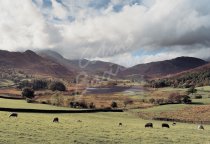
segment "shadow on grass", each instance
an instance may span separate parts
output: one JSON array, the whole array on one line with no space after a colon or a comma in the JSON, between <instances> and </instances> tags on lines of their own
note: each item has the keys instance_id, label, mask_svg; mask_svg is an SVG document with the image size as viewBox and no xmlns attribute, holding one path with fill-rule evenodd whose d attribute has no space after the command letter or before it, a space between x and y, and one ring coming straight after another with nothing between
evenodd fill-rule
<instances>
[{"instance_id":1,"label":"shadow on grass","mask_svg":"<svg viewBox=\"0 0 210 144\"><path fill-rule=\"evenodd\" d=\"M204 105L204 103L200 102L193 102L188 105Z\"/></svg>"}]
</instances>

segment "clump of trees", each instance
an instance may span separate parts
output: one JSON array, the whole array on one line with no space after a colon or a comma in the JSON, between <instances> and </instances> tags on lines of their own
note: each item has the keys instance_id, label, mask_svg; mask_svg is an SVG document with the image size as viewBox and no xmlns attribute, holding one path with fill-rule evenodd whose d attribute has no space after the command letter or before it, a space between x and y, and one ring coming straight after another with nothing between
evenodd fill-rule
<instances>
[{"instance_id":1,"label":"clump of trees","mask_svg":"<svg viewBox=\"0 0 210 144\"><path fill-rule=\"evenodd\" d=\"M170 94L170 96L168 98L168 103L171 104L180 104L181 103L186 104L190 104L192 102L191 98L187 95L181 95L178 93L174 93Z\"/></svg>"},{"instance_id":2,"label":"clump of trees","mask_svg":"<svg viewBox=\"0 0 210 144\"><path fill-rule=\"evenodd\" d=\"M32 83L32 88L35 90L47 89L48 85L48 82L45 80L33 80Z\"/></svg>"},{"instance_id":3,"label":"clump of trees","mask_svg":"<svg viewBox=\"0 0 210 144\"><path fill-rule=\"evenodd\" d=\"M34 90L30 88L24 88L22 92L22 96L25 98L29 99L33 99L35 95L34 94Z\"/></svg>"},{"instance_id":4,"label":"clump of trees","mask_svg":"<svg viewBox=\"0 0 210 144\"><path fill-rule=\"evenodd\" d=\"M197 88L196 90L194 86L193 86L191 87L187 90L188 95L189 94L192 94L197 93Z\"/></svg>"},{"instance_id":5,"label":"clump of trees","mask_svg":"<svg viewBox=\"0 0 210 144\"><path fill-rule=\"evenodd\" d=\"M49 89L53 91L66 91L66 87L63 83L58 81L53 81L55 82L51 82L49 85Z\"/></svg>"},{"instance_id":6,"label":"clump of trees","mask_svg":"<svg viewBox=\"0 0 210 144\"><path fill-rule=\"evenodd\" d=\"M80 100L82 101L71 101L69 104L70 107L73 108L83 108L87 109L87 108L91 109L95 109L96 107L94 103L92 102L88 104L85 100Z\"/></svg>"},{"instance_id":7,"label":"clump of trees","mask_svg":"<svg viewBox=\"0 0 210 144\"><path fill-rule=\"evenodd\" d=\"M153 98L149 99L149 102L153 104L163 105L164 104L190 104L192 102L191 98L187 95L181 95L178 93L171 93L167 99L162 99L164 98L159 99L155 99Z\"/></svg>"},{"instance_id":8,"label":"clump of trees","mask_svg":"<svg viewBox=\"0 0 210 144\"><path fill-rule=\"evenodd\" d=\"M17 88L22 89L22 96L27 99L25 100L29 103L30 103L34 102L35 92L37 90L43 90L48 89L54 91L66 91L66 86L61 82L55 81L51 82L53 81L41 80L31 80L33 81L23 80L25 81L21 81L17 87ZM63 103L61 98L57 93L54 97L53 95L54 100L52 104L57 105L62 105L62 103Z\"/></svg>"},{"instance_id":9,"label":"clump of trees","mask_svg":"<svg viewBox=\"0 0 210 144\"><path fill-rule=\"evenodd\" d=\"M210 69L206 69L208 70L204 70L199 72L186 73L180 76L175 76L170 78L166 78L155 80L148 81L149 84L147 85L150 87L157 88L168 87L183 88L189 88L193 86L199 87L200 86L209 86L210 84Z\"/></svg>"},{"instance_id":10,"label":"clump of trees","mask_svg":"<svg viewBox=\"0 0 210 144\"><path fill-rule=\"evenodd\" d=\"M20 82L17 87L19 89L30 88L34 90L41 90L48 89L54 91L66 91L66 87L62 82L58 81L54 81L40 80L35 79L35 80L30 81L26 80Z\"/></svg>"}]
</instances>

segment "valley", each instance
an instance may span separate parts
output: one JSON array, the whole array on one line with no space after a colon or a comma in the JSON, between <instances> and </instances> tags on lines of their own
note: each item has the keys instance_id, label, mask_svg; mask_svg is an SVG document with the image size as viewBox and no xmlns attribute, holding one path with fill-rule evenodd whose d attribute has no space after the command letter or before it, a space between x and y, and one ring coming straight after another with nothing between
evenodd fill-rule
<instances>
[{"instance_id":1,"label":"valley","mask_svg":"<svg viewBox=\"0 0 210 144\"><path fill-rule=\"evenodd\" d=\"M20 112L17 118L7 118L11 112L0 112L0 125L2 129L0 133L2 136L0 143L14 143L15 139L19 139L19 143L78 143L165 143L193 143L206 143L210 142L209 132L210 116L210 87L208 82L210 78L207 72L209 71L209 64L205 61L195 58L182 57L161 62L156 62L128 68L113 64L114 63L100 62L91 63L82 69L77 62L66 59L57 53L50 51L50 54L43 53L39 55L31 51L20 53L0 51L0 54L9 56L0 58L1 67L0 74L0 108L24 109L28 109L29 113ZM41 110L71 110L75 111L86 110L121 110L124 112L114 112L78 113L66 114L62 113L58 114L53 113L47 114L30 112L30 109ZM155 125L153 129L145 129L144 126L147 122L151 122ZM61 123L55 124L51 122L54 117L59 117ZM168 123L171 129L165 129L161 128L161 123ZM205 128L204 132L196 129L198 124L203 124ZM116 68L123 70L113 74ZM43 130L48 136L44 137ZM11 64L3 65L7 61ZM56 137L53 142L49 140ZM34 58L37 62L33 64ZM163 68L168 66L168 70ZM122 122L122 126L117 125ZM171 125L175 122L176 126ZM62 135L57 134L62 132Z\"/></svg>"}]
</instances>

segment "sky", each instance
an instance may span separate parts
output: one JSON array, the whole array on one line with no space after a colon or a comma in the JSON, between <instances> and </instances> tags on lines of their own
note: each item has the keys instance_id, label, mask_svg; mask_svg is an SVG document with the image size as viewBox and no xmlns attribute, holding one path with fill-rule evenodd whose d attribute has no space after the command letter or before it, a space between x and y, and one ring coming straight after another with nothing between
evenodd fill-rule
<instances>
[{"instance_id":1,"label":"sky","mask_svg":"<svg viewBox=\"0 0 210 144\"><path fill-rule=\"evenodd\" d=\"M198 1L186 0L107 0L0 0L0 49L9 51L42 50L48 49L56 51L70 59L79 59L102 60L120 64L129 67L137 64L170 59L181 56L191 56L205 59L210 57L210 9L209 0L200 0Z\"/></svg>"}]
</instances>

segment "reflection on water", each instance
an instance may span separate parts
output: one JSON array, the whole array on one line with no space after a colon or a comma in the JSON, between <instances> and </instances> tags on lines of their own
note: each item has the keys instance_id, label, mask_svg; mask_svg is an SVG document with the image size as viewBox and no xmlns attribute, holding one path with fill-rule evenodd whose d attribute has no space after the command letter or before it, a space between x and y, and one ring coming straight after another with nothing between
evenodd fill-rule
<instances>
[{"instance_id":1,"label":"reflection on water","mask_svg":"<svg viewBox=\"0 0 210 144\"><path fill-rule=\"evenodd\" d=\"M146 90L142 87L138 86L129 87L125 87L115 86L116 87L102 88L96 88L90 87L86 89L86 94L107 94L121 92L126 92L124 93L131 92L141 92Z\"/></svg>"}]
</instances>

